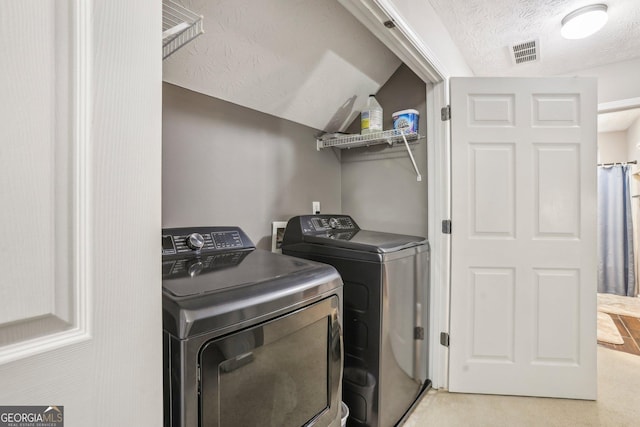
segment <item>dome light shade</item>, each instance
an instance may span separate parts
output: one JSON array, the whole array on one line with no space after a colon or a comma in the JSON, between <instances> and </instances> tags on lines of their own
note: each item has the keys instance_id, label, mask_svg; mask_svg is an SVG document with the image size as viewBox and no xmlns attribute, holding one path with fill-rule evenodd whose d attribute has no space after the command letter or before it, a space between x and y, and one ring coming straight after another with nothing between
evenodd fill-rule
<instances>
[{"instance_id":1,"label":"dome light shade","mask_svg":"<svg viewBox=\"0 0 640 427\"><path fill-rule=\"evenodd\" d=\"M607 6L603 4L596 4L583 7L572 12L565 16L562 20L561 36L567 39L581 39L590 36L602 28L606 23L608 19L607 10Z\"/></svg>"}]
</instances>

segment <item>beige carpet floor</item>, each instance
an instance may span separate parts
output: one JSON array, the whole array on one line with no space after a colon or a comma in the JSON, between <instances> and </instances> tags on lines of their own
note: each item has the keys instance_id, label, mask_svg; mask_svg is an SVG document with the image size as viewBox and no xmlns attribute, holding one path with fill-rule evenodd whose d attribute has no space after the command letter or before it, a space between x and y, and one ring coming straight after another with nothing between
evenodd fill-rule
<instances>
[{"instance_id":1,"label":"beige carpet floor","mask_svg":"<svg viewBox=\"0 0 640 427\"><path fill-rule=\"evenodd\" d=\"M627 297L609 294L598 293L597 299L598 303L598 311L607 313L611 313L639 318L640 318L640 298L635 297Z\"/></svg>"},{"instance_id":2,"label":"beige carpet floor","mask_svg":"<svg viewBox=\"0 0 640 427\"><path fill-rule=\"evenodd\" d=\"M606 342L612 344L618 344L616 345L624 344L624 341L618 329L610 315L606 313L598 311L597 314L597 341Z\"/></svg>"},{"instance_id":3,"label":"beige carpet floor","mask_svg":"<svg viewBox=\"0 0 640 427\"><path fill-rule=\"evenodd\" d=\"M562 427L585 426L625 427L640 426L640 356L598 347L598 401L588 401L560 399L449 393L445 391L430 391L424 398L404 425L404 427L428 427L432 426L445 427L520 427L555 426Z\"/></svg>"}]
</instances>

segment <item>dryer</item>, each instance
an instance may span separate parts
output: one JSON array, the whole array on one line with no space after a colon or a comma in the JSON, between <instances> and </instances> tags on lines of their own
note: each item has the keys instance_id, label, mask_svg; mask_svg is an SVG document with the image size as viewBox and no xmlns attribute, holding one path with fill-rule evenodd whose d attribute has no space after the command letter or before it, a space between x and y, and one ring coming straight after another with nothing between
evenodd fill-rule
<instances>
[{"instance_id":1,"label":"dryer","mask_svg":"<svg viewBox=\"0 0 640 427\"><path fill-rule=\"evenodd\" d=\"M381 232L361 229L351 217L346 215L305 215L292 218L288 221L283 238L282 253L329 264L338 270L344 283L344 329L345 357L343 387L343 400L349 408L348 426L365 427L392 426L403 420L431 384L427 377L426 298L428 294L429 260L429 242L423 237Z\"/></svg>"},{"instance_id":2,"label":"dryer","mask_svg":"<svg viewBox=\"0 0 640 427\"><path fill-rule=\"evenodd\" d=\"M343 359L341 322L342 281L335 269L328 265L257 249L240 227L194 227L164 229L162 238L164 377L164 427L223 427L272 425L298 427L304 425L341 426L341 383Z\"/></svg>"}]
</instances>

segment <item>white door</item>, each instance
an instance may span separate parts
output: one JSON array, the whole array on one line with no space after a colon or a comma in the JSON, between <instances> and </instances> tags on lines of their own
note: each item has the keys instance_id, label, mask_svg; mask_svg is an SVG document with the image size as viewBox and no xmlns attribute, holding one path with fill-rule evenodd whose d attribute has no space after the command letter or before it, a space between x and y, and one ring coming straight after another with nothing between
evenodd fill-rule
<instances>
[{"instance_id":1,"label":"white door","mask_svg":"<svg viewBox=\"0 0 640 427\"><path fill-rule=\"evenodd\" d=\"M452 253L449 391L460 392L596 399L596 80L581 78L457 78L451 80L452 179Z\"/></svg>"},{"instance_id":2,"label":"white door","mask_svg":"<svg viewBox=\"0 0 640 427\"><path fill-rule=\"evenodd\" d=\"M158 426L162 424L162 377L160 235L161 187L161 2L58 0L3 0L0 4L0 260L0 413L8 413L7 405L63 406L65 426Z\"/></svg>"}]
</instances>

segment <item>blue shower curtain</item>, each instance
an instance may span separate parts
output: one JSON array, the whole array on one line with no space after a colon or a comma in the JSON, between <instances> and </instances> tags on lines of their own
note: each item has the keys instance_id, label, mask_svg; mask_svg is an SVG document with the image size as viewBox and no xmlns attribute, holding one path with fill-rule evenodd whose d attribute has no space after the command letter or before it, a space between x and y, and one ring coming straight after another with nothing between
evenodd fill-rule
<instances>
[{"instance_id":1,"label":"blue shower curtain","mask_svg":"<svg viewBox=\"0 0 640 427\"><path fill-rule=\"evenodd\" d=\"M635 278L632 219L629 174L630 167L626 165L598 166L598 292L629 296L634 296L635 284Z\"/></svg>"}]
</instances>

